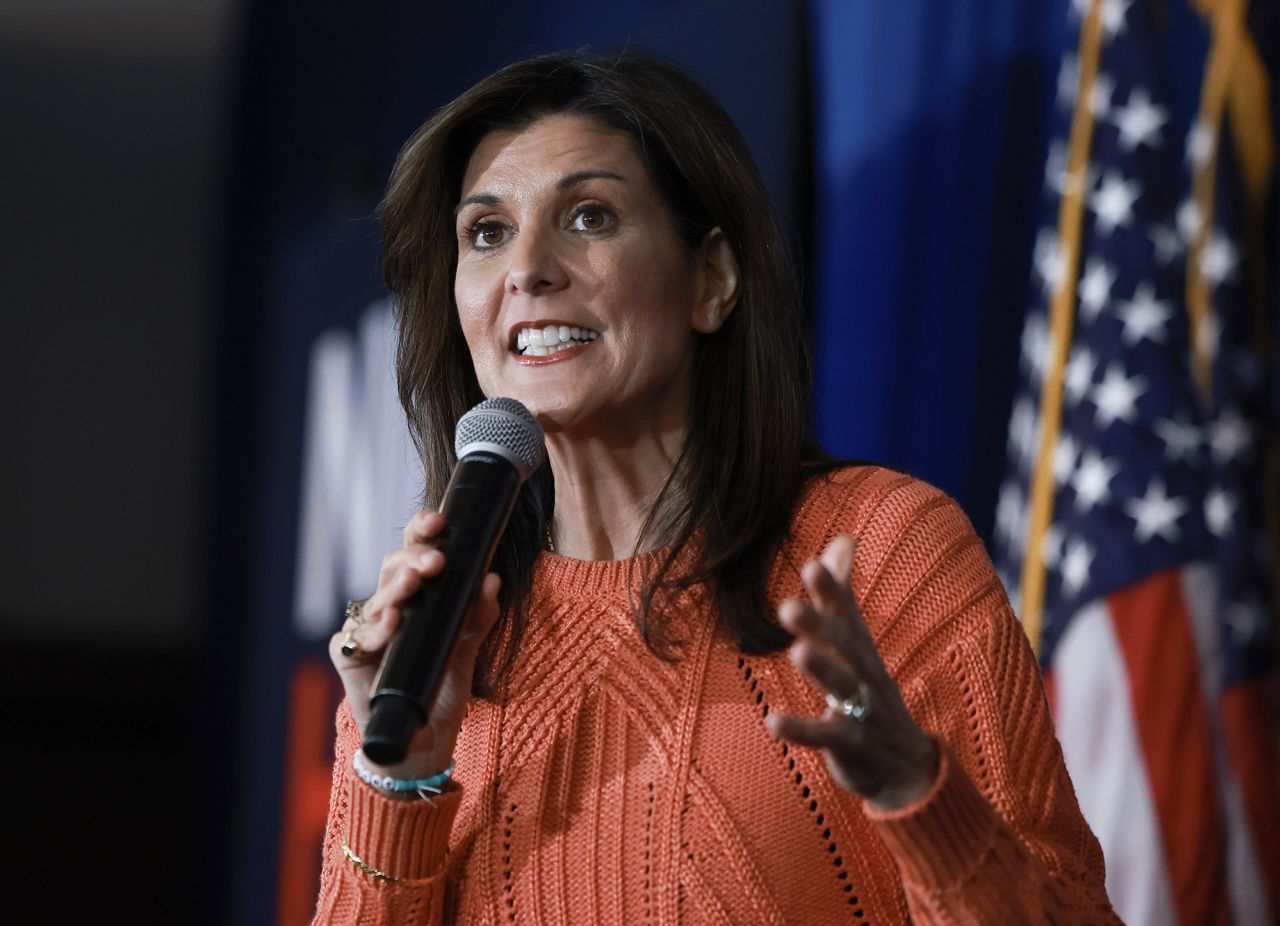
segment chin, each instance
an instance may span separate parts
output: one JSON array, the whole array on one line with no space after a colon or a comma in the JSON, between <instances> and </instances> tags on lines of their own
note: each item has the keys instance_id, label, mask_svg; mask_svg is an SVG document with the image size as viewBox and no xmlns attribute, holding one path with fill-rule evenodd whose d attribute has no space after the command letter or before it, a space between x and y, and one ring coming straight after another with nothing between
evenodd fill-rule
<instances>
[{"instance_id":1,"label":"chin","mask_svg":"<svg viewBox=\"0 0 1280 926\"><path fill-rule=\"evenodd\" d=\"M531 411L544 431L549 434L570 432L589 433L594 430L591 423L596 419L596 408L578 397L572 398L564 395L550 396L531 396L527 400L521 399Z\"/></svg>"},{"instance_id":2,"label":"chin","mask_svg":"<svg viewBox=\"0 0 1280 926\"><path fill-rule=\"evenodd\" d=\"M554 433L572 430L581 423L581 415L576 409L557 404L548 405L535 403L531 404L526 403L545 432Z\"/></svg>"},{"instance_id":3,"label":"chin","mask_svg":"<svg viewBox=\"0 0 1280 926\"><path fill-rule=\"evenodd\" d=\"M495 390L484 390L487 396L505 396L519 401L532 413L544 430L561 430L576 418L579 403L564 394L526 388L522 389L508 383L505 387L500 387Z\"/></svg>"}]
</instances>

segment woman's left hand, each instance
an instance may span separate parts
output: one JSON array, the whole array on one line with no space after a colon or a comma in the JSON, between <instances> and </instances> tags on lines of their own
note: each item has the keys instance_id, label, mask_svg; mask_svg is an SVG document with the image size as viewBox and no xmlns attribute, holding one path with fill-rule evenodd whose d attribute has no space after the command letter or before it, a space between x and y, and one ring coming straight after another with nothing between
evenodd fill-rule
<instances>
[{"instance_id":1,"label":"woman's left hand","mask_svg":"<svg viewBox=\"0 0 1280 926\"><path fill-rule=\"evenodd\" d=\"M766 721L771 732L796 744L822 749L835 781L884 810L898 809L914 802L929 792L938 772L938 747L914 721L878 653L850 586L855 543L851 537L841 536L832 541L819 558L806 562L801 575L811 600L788 599L779 606L780 623L797 637L790 650L791 659L827 694L828 708L821 717L801 717L771 713Z\"/></svg>"}]
</instances>

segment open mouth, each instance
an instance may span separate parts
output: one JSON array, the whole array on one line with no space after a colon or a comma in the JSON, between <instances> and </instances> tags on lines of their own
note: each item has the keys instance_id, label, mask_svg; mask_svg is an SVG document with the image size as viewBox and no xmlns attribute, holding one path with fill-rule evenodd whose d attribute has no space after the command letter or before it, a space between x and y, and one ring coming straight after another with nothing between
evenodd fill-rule
<instances>
[{"instance_id":1,"label":"open mouth","mask_svg":"<svg viewBox=\"0 0 1280 926\"><path fill-rule=\"evenodd\" d=\"M547 324L541 327L522 327L517 332L513 348L519 355L534 357L548 356L569 348L589 343L599 337L599 331L573 326Z\"/></svg>"}]
</instances>

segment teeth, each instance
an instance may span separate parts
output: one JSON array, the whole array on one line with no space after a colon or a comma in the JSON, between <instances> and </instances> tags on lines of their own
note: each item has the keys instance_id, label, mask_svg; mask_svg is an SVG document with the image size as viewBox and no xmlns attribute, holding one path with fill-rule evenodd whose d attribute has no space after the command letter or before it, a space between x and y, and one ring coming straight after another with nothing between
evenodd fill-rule
<instances>
[{"instance_id":1,"label":"teeth","mask_svg":"<svg viewBox=\"0 0 1280 926\"><path fill-rule=\"evenodd\" d=\"M571 346L592 341L599 337L599 332L590 329L563 325L547 325L541 328L521 328L516 332L516 350L527 356L545 356Z\"/></svg>"}]
</instances>

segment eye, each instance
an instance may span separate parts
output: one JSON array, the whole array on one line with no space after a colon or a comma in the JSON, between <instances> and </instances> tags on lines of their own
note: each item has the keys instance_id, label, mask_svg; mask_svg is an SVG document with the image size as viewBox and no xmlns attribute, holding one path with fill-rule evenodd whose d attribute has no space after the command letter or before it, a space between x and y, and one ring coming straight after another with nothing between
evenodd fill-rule
<instances>
[{"instance_id":1,"label":"eye","mask_svg":"<svg viewBox=\"0 0 1280 926\"><path fill-rule=\"evenodd\" d=\"M595 204L589 204L578 208L571 214L571 226L575 231L596 232L610 228L615 220L613 214L603 207Z\"/></svg>"},{"instance_id":2,"label":"eye","mask_svg":"<svg viewBox=\"0 0 1280 926\"><path fill-rule=\"evenodd\" d=\"M510 230L505 226L497 222L489 221L483 221L475 224L466 229L466 236L474 248L482 250L495 248L505 243L510 238Z\"/></svg>"}]
</instances>

